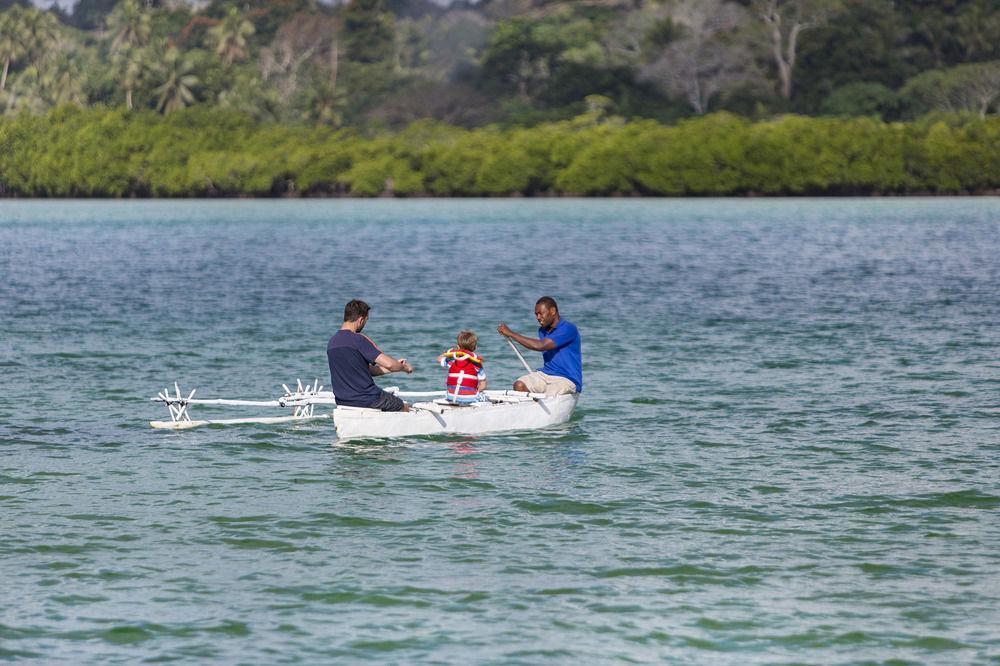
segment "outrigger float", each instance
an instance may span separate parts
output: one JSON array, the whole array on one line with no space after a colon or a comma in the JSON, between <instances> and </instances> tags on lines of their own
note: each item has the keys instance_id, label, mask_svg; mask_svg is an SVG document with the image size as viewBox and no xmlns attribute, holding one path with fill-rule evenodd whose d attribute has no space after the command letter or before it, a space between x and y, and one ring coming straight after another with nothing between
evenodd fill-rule
<instances>
[{"instance_id":1,"label":"outrigger float","mask_svg":"<svg viewBox=\"0 0 1000 666\"><path fill-rule=\"evenodd\" d=\"M475 434L509 430L536 429L567 422L579 400L577 394L552 396L508 390L489 390L481 392L485 400L467 405L457 405L446 400L446 391L404 392L394 387L385 390L402 398L423 398L424 402L413 402L409 412L383 412L372 409L337 406L334 393L323 390L317 379L312 385L298 381L294 390L282 383L284 394L274 400L196 399L194 389L185 398L176 382L173 395L167 388L149 400L165 404L170 412L170 421L149 421L152 428L179 430L202 426L244 424L275 424L332 418L339 439L370 438L385 438L446 433ZM211 420L196 420L191 418L188 408L193 405L245 406L292 409L291 415ZM318 405L331 407L333 411L315 410Z\"/></svg>"}]
</instances>

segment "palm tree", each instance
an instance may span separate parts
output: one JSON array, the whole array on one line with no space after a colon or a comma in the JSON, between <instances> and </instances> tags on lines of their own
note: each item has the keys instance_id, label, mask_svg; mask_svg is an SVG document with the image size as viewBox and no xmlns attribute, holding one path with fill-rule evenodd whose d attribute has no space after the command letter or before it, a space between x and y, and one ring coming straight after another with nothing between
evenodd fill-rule
<instances>
[{"instance_id":1,"label":"palm tree","mask_svg":"<svg viewBox=\"0 0 1000 666\"><path fill-rule=\"evenodd\" d=\"M9 91L6 95L8 113L18 113L25 112L35 115L43 113L48 107L41 90L41 74L38 68L33 64L29 64L20 71Z\"/></svg>"},{"instance_id":2,"label":"palm tree","mask_svg":"<svg viewBox=\"0 0 1000 666\"><path fill-rule=\"evenodd\" d=\"M137 0L122 0L107 18L107 25L112 37L111 49L113 53L113 64L120 75L122 84L125 89L126 105L127 109L133 109L133 93L142 75L146 61L144 47L148 44L151 32L151 17L149 12L144 10Z\"/></svg>"},{"instance_id":3,"label":"palm tree","mask_svg":"<svg viewBox=\"0 0 1000 666\"><path fill-rule=\"evenodd\" d=\"M53 55L52 45L59 39L59 21L52 13L40 11L32 7L25 10L22 14L21 20L22 26L22 37L26 52L33 62L38 63Z\"/></svg>"},{"instance_id":4,"label":"palm tree","mask_svg":"<svg viewBox=\"0 0 1000 666\"><path fill-rule=\"evenodd\" d=\"M58 49L52 48L59 38L59 23L57 18L49 12L43 12L33 7L23 8L17 4L0 16L0 58L3 62L3 68L0 74L0 91L5 90L12 63L26 58L37 69L42 69L46 61L52 58Z\"/></svg>"},{"instance_id":5,"label":"palm tree","mask_svg":"<svg viewBox=\"0 0 1000 666\"><path fill-rule=\"evenodd\" d=\"M347 98L346 93L327 80L322 80L314 83L308 90L305 109L302 115L303 119L313 121L318 124L339 127L343 121L343 111L347 104Z\"/></svg>"},{"instance_id":6,"label":"palm tree","mask_svg":"<svg viewBox=\"0 0 1000 666\"><path fill-rule=\"evenodd\" d=\"M133 110L133 93L140 81L147 67L148 54L146 49L137 47L121 48L112 58L112 63L120 78L121 84L125 88L126 106L128 110Z\"/></svg>"},{"instance_id":7,"label":"palm tree","mask_svg":"<svg viewBox=\"0 0 1000 666\"><path fill-rule=\"evenodd\" d=\"M178 49L171 47L166 52L162 61L154 69L163 83L154 91L159 95L157 110L165 114L185 107L196 101L192 89L199 84L199 79L192 72L194 66L189 57L184 57Z\"/></svg>"},{"instance_id":8,"label":"palm tree","mask_svg":"<svg viewBox=\"0 0 1000 666\"><path fill-rule=\"evenodd\" d=\"M124 0L108 15L107 26L112 36L111 50L116 52L125 47L141 47L148 43L151 31L151 18L150 13L142 8L137 0Z\"/></svg>"},{"instance_id":9,"label":"palm tree","mask_svg":"<svg viewBox=\"0 0 1000 666\"><path fill-rule=\"evenodd\" d=\"M26 55L27 32L24 20L24 11L21 6L16 4L0 16L0 58L3 62L3 69L0 75L0 91L4 91L11 65Z\"/></svg>"},{"instance_id":10,"label":"palm tree","mask_svg":"<svg viewBox=\"0 0 1000 666\"><path fill-rule=\"evenodd\" d=\"M247 39L255 32L254 25L233 6L223 19L209 30L210 39L214 42L216 53L220 56L225 67L230 67L234 62L242 59L246 54Z\"/></svg>"},{"instance_id":11,"label":"palm tree","mask_svg":"<svg viewBox=\"0 0 1000 666\"><path fill-rule=\"evenodd\" d=\"M80 68L77 62L68 53L63 53L54 57L51 62L40 72L39 81L39 90L44 99L53 106L71 104L82 106L87 101L80 82Z\"/></svg>"}]
</instances>

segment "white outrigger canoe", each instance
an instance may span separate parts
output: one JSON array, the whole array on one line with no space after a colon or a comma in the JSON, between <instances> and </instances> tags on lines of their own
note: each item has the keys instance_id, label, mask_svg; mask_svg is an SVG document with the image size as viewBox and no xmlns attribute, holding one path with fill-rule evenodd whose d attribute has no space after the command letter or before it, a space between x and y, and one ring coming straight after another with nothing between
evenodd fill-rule
<instances>
[{"instance_id":1,"label":"white outrigger canoe","mask_svg":"<svg viewBox=\"0 0 1000 666\"><path fill-rule=\"evenodd\" d=\"M332 392L323 391L317 380L310 386L298 382L295 392L284 384L285 394L274 400L194 399L195 390L184 398L176 382L174 396L166 389L150 400L165 404L170 411L171 421L149 421L153 428L178 430L210 425L259 424L273 424L332 418L340 439L383 438L450 433L461 434L477 434L509 430L538 429L567 422L578 402L578 394L550 396L543 394L493 390L483 391L484 401L462 407L448 402L444 391L420 392L402 392L395 388L385 389L402 398L425 398L425 402L413 402L410 412L383 412L372 409L338 406ZM292 414L283 416L206 420L195 420L190 417L188 407L196 404L222 406L248 406L292 409ZM332 412L317 412L313 409L319 405L333 407Z\"/></svg>"}]
</instances>

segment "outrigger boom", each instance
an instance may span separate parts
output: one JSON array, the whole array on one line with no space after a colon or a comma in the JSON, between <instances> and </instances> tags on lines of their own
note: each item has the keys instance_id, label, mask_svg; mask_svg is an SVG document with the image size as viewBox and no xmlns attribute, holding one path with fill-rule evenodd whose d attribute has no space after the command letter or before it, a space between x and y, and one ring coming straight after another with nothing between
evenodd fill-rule
<instances>
[{"instance_id":1,"label":"outrigger boom","mask_svg":"<svg viewBox=\"0 0 1000 666\"><path fill-rule=\"evenodd\" d=\"M150 421L151 427L161 429L186 429L206 425L223 425L257 423L270 424L309 420L331 417L328 413L314 414L314 406L318 404L335 405L335 399L331 391L323 391L317 380L311 385L303 385L302 381L297 379L297 387L294 392L286 385L282 385L285 391L284 395L275 400L203 399L194 398L197 389L192 390L185 398L181 392L178 383L174 383L175 394L171 395L168 387L149 400L167 405L171 417L171 421ZM293 408L290 416L246 418L213 420L192 420L188 411L188 406L197 404L202 405L276 407Z\"/></svg>"},{"instance_id":2,"label":"outrigger boom","mask_svg":"<svg viewBox=\"0 0 1000 666\"><path fill-rule=\"evenodd\" d=\"M295 391L285 384L281 385L285 393L276 399L269 400L217 399L195 399L196 389L191 391L185 398L181 392L178 383L174 382L174 395L166 388L150 401L164 403L170 412L171 421L149 421L152 428L179 430L209 425L274 424L332 418L334 413L328 412L315 413L314 409L316 405L336 406L336 400L332 391L324 391L317 378L310 386L297 379ZM190 405L234 406L245 406L279 408L292 408L292 414L284 416L239 418L211 420L192 420L188 410ZM539 401L545 398L544 394L509 391L485 391L484 394L491 403L510 403ZM404 392L394 386L385 390L402 398L446 398L446 391ZM446 408L436 401L415 404L410 407L414 410L440 414Z\"/></svg>"}]
</instances>

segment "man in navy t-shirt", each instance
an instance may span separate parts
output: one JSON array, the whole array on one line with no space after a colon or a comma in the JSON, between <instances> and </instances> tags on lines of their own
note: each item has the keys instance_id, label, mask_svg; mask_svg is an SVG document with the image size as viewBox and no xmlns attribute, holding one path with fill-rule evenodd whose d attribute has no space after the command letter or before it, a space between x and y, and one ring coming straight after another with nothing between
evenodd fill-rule
<instances>
[{"instance_id":1,"label":"man in navy t-shirt","mask_svg":"<svg viewBox=\"0 0 1000 666\"><path fill-rule=\"evenodd\" d=\"M343 326L329 340L327 350L331 379L331 389L338 405L378 409L382 411L409 411L409 406L399 398L379 388L371 377L401 371L412 373L413 369L405 359L396 359L384 353L366 336L360 333L367 322L370 306L361 300L352 300L345 305Z\"/></svg>"},{"instance_id":2,"label":"man in navy t-shirt","mask_svg":"<svg viewBox=\"0 0 1000 666\"><path fill-rule=\"evenodd\" d=\"M535 317L539 324L538 339L533 339L517 334L505 324L500 324L497 329L499 333L517 342L528 349L543 352L544 367L517 379L512 387L516 390L553 395L577 393L583 390L581 338L577 327L567 320L561 318L555 300L548 296L543 296L535 304Z\"/></svg>"}]
</instances>

